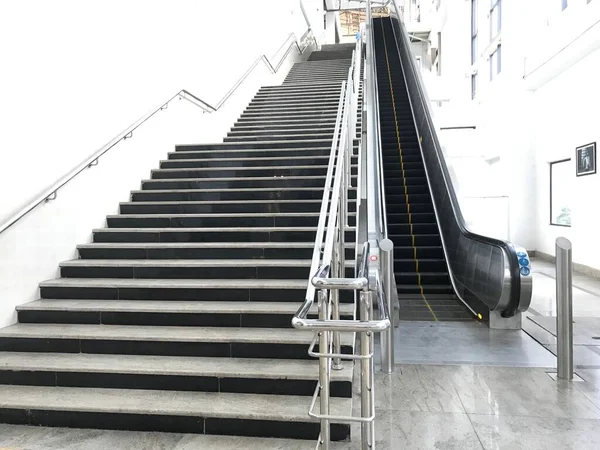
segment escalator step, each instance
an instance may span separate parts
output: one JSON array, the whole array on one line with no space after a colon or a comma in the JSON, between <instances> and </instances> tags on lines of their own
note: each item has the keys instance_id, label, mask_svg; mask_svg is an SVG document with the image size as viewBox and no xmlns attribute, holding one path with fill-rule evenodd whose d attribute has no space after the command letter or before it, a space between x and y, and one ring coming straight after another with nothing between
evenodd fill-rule
<instances>
[{"instance_id":1,"label":"escalator step","mask_svg":"<svg viewBox=\"0 0 600 450\"><path fill-rule=\"evenodd\" d=\"M420 262L424 260L439 260L446 264L444 258L443 250L441 246L431 246L421 245L416 248L416 256ZM395 261L413 260L415 253L415 249L411 246L399 246L396 241L393 241L395 245L394 250Z\"/></svg>"}]
</instances>

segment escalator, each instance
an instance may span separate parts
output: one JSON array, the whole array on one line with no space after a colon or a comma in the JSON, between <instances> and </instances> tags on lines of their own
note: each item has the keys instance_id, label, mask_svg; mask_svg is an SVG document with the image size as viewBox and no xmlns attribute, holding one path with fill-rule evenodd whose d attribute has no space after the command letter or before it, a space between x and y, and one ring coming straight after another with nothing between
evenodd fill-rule
<instances>
[{"instance_id":1,"label":"escalator","mask_svg":"<svg viewBox=\"0 0 600 450\"><path fill-rule=\"evenodd\" d=\"M400 319L420 321L454 321L478 319L486 321L507 319L528 308L531 297L530 263L526 251L507 242L475 234L466 227L431 116L429 104L410 45L410 39L403 24L393 17L380 17L372 19L371 26L377 98L383 186L381 194L385 201L388 237L394 242L394 272L400 306Z\"/></svg>"},{"instance_id":2,"label":"escalator","mask_svg":"<svg viewBox=\"0 0 600 450\"><path fill-rule=\"evenodd\" d=\"M394 269L400 304L400 318L404 320L469 320L474 316L456 297L451 282L441 243L440 234L428 185L399 56L395 48L392 25L389 18L374 19L375 54L378 86L381 139L389 237L394 243Z\"/></svg>"}]
</instances>

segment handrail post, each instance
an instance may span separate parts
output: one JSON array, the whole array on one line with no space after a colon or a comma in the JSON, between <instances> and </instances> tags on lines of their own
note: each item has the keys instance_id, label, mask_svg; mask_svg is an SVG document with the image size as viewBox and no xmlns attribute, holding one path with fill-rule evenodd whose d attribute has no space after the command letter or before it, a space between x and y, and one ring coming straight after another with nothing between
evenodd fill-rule
<instances>
[{"instance_id":1,"label":"handrail post","mask_svg":"<svg viewBox=\"0 0 600 450\"><path fill-rule=\"evenodd\" d=\"M340 320L339 304L340 289L330 289L332 314L332 320ZM333 353L339 354L341 351L341 336L339 331L333 331ZM333 277L340 277L339 270L339 264L340 264L336 248L334 248L332 257ZM332 369L341 371L342 367L340 358L333 358L332 365Z\"/></svg>"},{"instance_id":2,"label":"handrail post","mask_svg":"<svg viewBox=\"0 0 600 450\"><path fill-rule=\"evenodd\" d=\"M344 253L345 243L344 238L345 232L346 212L344 204L345 200L345 191L344 180L342 179L340 191L340 202L336 211L338 228L337 233L337 241L334 246L333 253L333 257L334 277L345 278L345 257ZM335 289L331 291L333 296L332 307L332 315L333 320L340 320L339 303L341 294L339 289ZM341 354L341 338L339 330L333 333L333 341L334 353ZM334 358L332 364L332 369L339 370L343 369L340 358Z\"/></svg>"},{"instance_id":3,"label":"handrail post","mask_svg":"<svg viewBox=\"0 0 600 450\"><path fill-rule=\"evenodd\" d=\"M572 261L572 245L570 241L562 236L556 239L555 247L556 253L556 286L557 308L557 378L569 381L573 379L573 322L572 299L572 276L573 272Z\"/></svg>"},{"instance_id":4,"label":"handrail post","mask_svg":"<svg viewBox=\"0 0 600 450\"><path fill-rule=\"evenodd\" d=\"M371 416L374 405L371 405L374 373L373 368L373 358L365 358L361 360L361 417L366 418ZM373 295L371 291L364 290L360 292L360 321L368 321L371 319L373 306ZM361 450L370 450L374 449L374 420L369 423L361 423ZM372 336L372 332L362 332L360 338L360 354L364 357L370 354L373 347Z\"/></svg>"},{"instance_id":5,"label":"handrail post","mask_svg":"<svg viewBox=\"0 0 600 450\"><path fill-rule=\"evenodd\" d=\"M379 244L381 260L381 268L384 292L386 297L384 300L387 304L390 317L394 309L392 299L394 270L393 247L393 242L389 239L383 239ZM389 329L382 333L381 340L381 370L385 373L392 373L394 370L394 329L392 316L392 323Z\"/></svg>"},{"instance_id":6,"label":"handrail post","mask_svg":"<svg viewBox=\"0 0 600 450\"><path fill-rule=\"evenodd\" d=\"M330 385L329 381L328 358L322 355L319 359L319 373L320 395L320 415L329 415ZM328 314L328 304L325 290L318 290L318 307L319 319L325 321L329 319ZM330 446L330 424L328 419L321 419L321 450L329 450ZM319 332L319 353L327 353L329 344L329 331L323 331Z\"/></svg>"}]
</instances>

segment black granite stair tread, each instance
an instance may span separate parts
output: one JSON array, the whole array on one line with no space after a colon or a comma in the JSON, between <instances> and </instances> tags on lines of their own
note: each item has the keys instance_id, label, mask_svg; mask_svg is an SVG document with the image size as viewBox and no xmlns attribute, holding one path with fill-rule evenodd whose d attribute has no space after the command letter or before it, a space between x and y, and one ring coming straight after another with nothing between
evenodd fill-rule
<instances>
[{"instance_id":1,"label":"black granite stair tread","mask_svg":"<svg viewBox=\"0 0 600 450\"><path fill-rule=\"evenodd\" d=\"M10 338L32 339L87 340L171 342L236 343L291 344L306 344L307 348L314 336L314 332L291 329L261 328L221 327L148 326L118 325L46 324L24 324L20 323L0 329L0 340ZM353 337L345 333L341 338L344 346L352 346Z\"/></svg>"}]
</instances>

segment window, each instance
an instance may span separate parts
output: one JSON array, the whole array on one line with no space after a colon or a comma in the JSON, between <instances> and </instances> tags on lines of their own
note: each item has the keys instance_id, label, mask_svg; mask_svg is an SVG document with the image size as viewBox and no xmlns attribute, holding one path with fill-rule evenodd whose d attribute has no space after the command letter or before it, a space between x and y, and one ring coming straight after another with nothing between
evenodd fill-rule
<instances>
[{"instance_id":1,"label":"window","mask_svg":"<svg viewBox=\"0 0 600 450\"><path fill-rule=\"evenodd\" d=\"M550 224L558 226L571 226L570 190L570 180L572 173L570 159L566 159L550 163Z\"/></svg>"},{"instance_id":2,"label":"window","mask_svg":"<svg viewBox=\"0 0 600 450\"><path fill-rule=\"evenodd\" d=\"M474 65L477 58L477 34L478 30L477 23L477 0L471 0L471 61Z\"/></svg>"},{"instance_id":3,"label":"window","mask_svg":"<svg viewBox=\"0 0 600 450\"><path fill-rule=\"evenodd\" d=\"M498 45L490 57L490 80L494 80L501 71L501 45Z\"/></svg>"},{"instance_id":4,"label":"window","mask_svg":"<svg viewBox=\"0 0 600 450\"><path fill-rule=\"evenodd\" d=\"M568 0L561 0L562 2L562 10L564 11L568 6ZM588 2L589 4L589 1Z\"/></svg>"},{"instance_id":5,"label":"window","mask_svg":"<svg viewBox=\"0 0 600 450\"><path fill-rule=\"evenodd\" d=\"M472 95L472 99L475 99L477 92L477 75L476 73L471 75L471 85Z\"/></svg>"},{"instance_id":6,"label":"window","mask_svg":"<svg viewBox=\"0 0 600 450\"><path fill-rule=\"evenodd\" d=\"M502 23L501 18L501 0L491 0L490 19L490 41L494 39L500 32Z\"/></svg>"}]
</instances>

